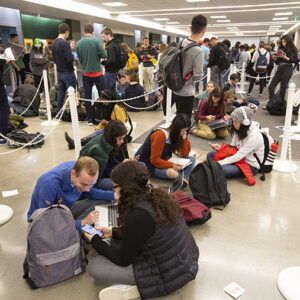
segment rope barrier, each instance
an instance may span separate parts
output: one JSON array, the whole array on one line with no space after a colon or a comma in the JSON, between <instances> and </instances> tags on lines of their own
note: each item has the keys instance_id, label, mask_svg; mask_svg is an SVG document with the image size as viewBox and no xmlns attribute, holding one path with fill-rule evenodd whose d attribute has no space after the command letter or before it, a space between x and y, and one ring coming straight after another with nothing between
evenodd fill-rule
<instances>
[{"instance_id":1,"label":"rope barrier","mask_svg":"<svg viewBox=\"0 0 300 300\"><path fill-rule=\"evenodd\" d=\"M134 107L130 105L125 102L123 103L130 108L138 110L146 110L156 106L161 102L162 102L162 100L158 100L157 102L150 106L144 107Z\"/></svg>"},{"instance_id":2,"label":"rope barrier","mask_svg":"<svg viewBox=\"0 0 300 300\"><path fill-rule=\"evenodd\" d=\"M245 72L245 76L251 78L255 79L258 77L256 76L257 77L252 76ZM259 79L266 79L274 77L272 76L274 75L270 76L272 75L264 77L259 77ZM237 68L237 73L242 74L242 72L238 69Z\"/></svg>"}]
</instances>

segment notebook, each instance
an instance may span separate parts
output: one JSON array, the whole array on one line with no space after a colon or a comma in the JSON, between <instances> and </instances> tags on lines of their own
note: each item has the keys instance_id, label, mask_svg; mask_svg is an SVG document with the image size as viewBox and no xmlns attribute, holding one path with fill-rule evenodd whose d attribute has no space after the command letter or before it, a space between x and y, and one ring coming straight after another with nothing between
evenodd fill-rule
<instances>
[{"instance_id":1,"label":"notebook","mask_svg":"<svg viewBox=\"0 0 300 300\"><path fill-rule=\"evenodd\" d=\"M207 124L210 128L211 130L215 130L221 128L227 127L228 125L228 123L222 119L218 119L216 120L215 120L211 122L207 122Z\"/></svg>"},{"instance_id":2,"label":"notebook","mask_svg":"<svg viewBox=\"0 0 300 300\"><path fill-rule=\"evenodd\" d=\"M183 167L184 168L190 165L193 162L190 159L186 158L179 157L175 156L173 156L167 161L174 163L172 164L182 165Z\"/></svg>"},{"instance_id":3,"label":"notebook","mask_svg":"<svg viewBox=\"0 0 300 300\"><path fill-rule=\"evenodd\" d=\"M5 59L7 58L11 60L17 60L24 51L25 47L22 46L14 43L10 43L10 47L9 47L3 52L5 53L0 55L0 59Z\"/></svg>"},{"instance_id":4,"label":"notebook","mask_svg":"<svg viewBox=\"0 0 300 300\"><path fill-rule=\"evenodd\" d=\"M113 204L115 205L99 205L95 206L95 210L99 212L99 217L97 222L95 222L94 226L95 228L106 227L116 227L117 225L117 220L118 216L117 209L117 204Z\"/></svg>"}]
</instances>

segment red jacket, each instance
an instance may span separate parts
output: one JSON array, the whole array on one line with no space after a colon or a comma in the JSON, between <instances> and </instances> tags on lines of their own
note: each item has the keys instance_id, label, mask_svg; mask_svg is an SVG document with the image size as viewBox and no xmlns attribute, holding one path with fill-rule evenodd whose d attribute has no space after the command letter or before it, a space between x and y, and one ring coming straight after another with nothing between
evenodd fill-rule
<instances>
[{"instance_id":1,"label":"red jacket","mask_svg":"<svg viewBox=\"0 0 300 300\"><path fill-rule=\"evenodd\" d=\"M236 147L232 147L228 145L223 143L221 146L221 147L216 153L213 158L216 161L218 161L230 156L234 155L238 150ZM253 185L255 184L255 180L250 167L245 161L245 158L244 158L238 162L235 163L236 166L238 166L246 178L249 185Z\"/></svg>"}]
</instances>

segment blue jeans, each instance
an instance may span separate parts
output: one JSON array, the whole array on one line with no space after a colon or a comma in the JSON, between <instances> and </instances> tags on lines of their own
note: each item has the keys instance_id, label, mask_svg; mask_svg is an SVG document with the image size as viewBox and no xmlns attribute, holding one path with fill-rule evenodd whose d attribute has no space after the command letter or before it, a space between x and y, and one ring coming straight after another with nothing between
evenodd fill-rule
<instances>
[{"instance_id":1,"label":"blue jeans","mask_svg":"<svg viewBox=\"0 0 300 300\"><path fill-rule=\"evenodd\" d=\"M240 168L234 164L229 164L225 165L222 165L222 168L226 178L243 178L245 177ZM216 152L217 151L212 151L207 154L207 160L213 160L213 156ZM254 176L258 173L258 169L249 165L253 175Z\"/></svg>"},{"instance_id":2,"label":"blue jeans","mask_svg":"<svg viewBox=\"0 0 300 300\"><path fill-rule=\"evenodd\" d=\"M4 86L0 85L0 133L3 133L1 134L6 135L7 133L7 129L9 117L9 113L10 113L7 96L6 90ZM0 138L1 140L1 136Z\"/></svg>"},{"instance_id":3,"label":"blue jeans","mask_svg":"<svg viewBox=\"0 0 300 300\"><path fill-rule=\"evenodd\" d=\"M207 90L206 89L207 81L207 65L203 65L203 75L204 79L202 80L203 84L203 91ZM198 82L195 84L195 88L196 92L199 92L199 86L200 82Z\"/></svg>"},{"instance_id":4,"label":"blue jeans","mask_svg":"<svg viewBox=\"0 0 300 300\"><path fill-rule=\"evenodd\" d=\"M15 113L17 114L21 114L28 108L17 103L13 103L12 101L14 100L10 97L8 97L9 106L13 108ZM26 117L36 116L36 113L30 108L22 115Z\"/></svg>"},{"instance_id":5,"label":"blue jeans","mask_svg":"<svg viewBox=\"0 0 300 300\"><path fill-rule=\"evenodd\" d=\"M158 168L154 168L153 175L152 173L153 177L168 179L175 179L168 176L167 171L169 168L162 169ZM192 171L195 165L196 161L195 157L183 157L189 159L193 162L183 170L184 174L184 178L187 178ZM178 171L178 176L175 178L178 178L181 174L182 171Z\"/></svg>"},{"instance_id":6,"label":"blue jeans","mask_svg":"<svg viewBox=\"0 0 300 300\"><path fill-rule=\"evenodd\" d=\"M116 91L116 85L117 77L117 73L105 72L104 76L105 88L106 89L113 90L111 91Z\"/></svg>"},{"instance_id":7,"label":"blue jeans","mask_svg":"<svg viewBox=\"0 0 300 300\"><path fill-rule=\"evenodd\" d=\"M76 83L77 85L76 78L74 72L57 72L59 89L58 93L57 102L58 110L60 110L63 106L66 93L67 89L71 86L75 89L76 89Z\"/></svg>"}]
</instances>

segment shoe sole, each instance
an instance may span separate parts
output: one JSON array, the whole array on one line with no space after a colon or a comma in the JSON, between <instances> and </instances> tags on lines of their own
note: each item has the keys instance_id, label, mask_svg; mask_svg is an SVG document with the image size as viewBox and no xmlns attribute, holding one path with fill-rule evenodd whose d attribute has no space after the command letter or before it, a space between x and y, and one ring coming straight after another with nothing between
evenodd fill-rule
<instances>
[{"instance_id":1,"label":"shoe sole","mask_svg":"<svg viewBox=\"0 0 300 300\"><path fill-rule=\"evenodd\" d=\"M111 286L100 291L99 294L99 299L102 300L135 300L141 299L138 290L136 286L132 286L128 288L122 288L115 286Z\"/></svg>"}]
</instances>

